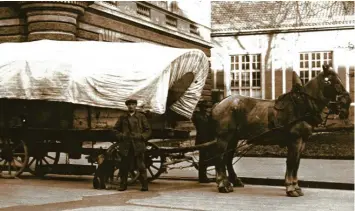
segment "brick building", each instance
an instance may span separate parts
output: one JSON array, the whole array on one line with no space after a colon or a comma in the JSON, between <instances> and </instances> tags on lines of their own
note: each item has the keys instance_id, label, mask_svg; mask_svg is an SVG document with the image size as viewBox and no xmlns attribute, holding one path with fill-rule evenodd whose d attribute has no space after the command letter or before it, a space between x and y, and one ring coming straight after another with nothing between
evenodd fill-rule
<instances>
[{"instance_id":1,"label":"brick building","mask_svg":"<svg viewBox=\"0 0 355 211\"><path fill-rule=\"evenodd\" d=\"M211 36L213 45L211 63L216 81L213 86L223 92L224 96L236 93L264 99L274 99L291 89L292 70L296 71L305 83L320 71L323 63L331 64L345 84L347 90L351 92L351 96L354 97L354 60L355 56L354 49L354 2L257 2L212 2L212 31Z\"/></svg>"},{"instance_id":2,"label":"brick building","mask_svg":"<svg viewBox=\"0 0 355 211\"><path fill-rule=\"evenodd\" d=\"M110 1L105 2L73 1L31 2L0 2L0 43L5 42L24 42L45 39L79 41L88 40L112 42L148 42L168 46L180 48L196 48L201 50L209 57L211 45L210 38L210 3L206 4L201 2L193 2L188 5L184 2L180 3L164 1L142 1L138 2L134 1L129 2L125 1L120 2ZM207 100L211 99L211 76L207 81L203 96ZM188 8L194 9L204 7L203 12L197 14L192 12Z\"/></svg>"}]
</instances>

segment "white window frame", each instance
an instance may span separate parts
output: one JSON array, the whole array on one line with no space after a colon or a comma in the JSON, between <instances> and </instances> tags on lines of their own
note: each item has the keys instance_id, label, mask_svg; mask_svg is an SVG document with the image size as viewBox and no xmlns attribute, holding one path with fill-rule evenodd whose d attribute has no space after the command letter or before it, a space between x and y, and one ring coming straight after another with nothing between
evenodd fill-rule
<instances>
[{"instance_id":1,"label":"white window frame","mask_svg":"<svg viewBox=\"0 0 355 211\"><path fill-rule=\"evenodd\" d=\"M322 71L322 66L325 62L326 60L327 64L330 60L332 67L334 64L334 51L330 50L324 50L320 51L307 51L299 52L298 55L298 73L303 83L306 83L313 78L312 73L314 72L318 72L318 73ZM320 53L320 57L318 61L317 57L314 61L311 54L318 54L316 53ZM308 72L308 80L305 79L301 74L301 72ZM302 61L306 61L305 58L306 54L308 56L308 60L307 62L303 62L304 66L302 67L301 68L301 63ZM325 60L324 55L326 52L328 57L330 53L331 58L329 60L329 58ZM320 67L317 67L316 61L317 62L319 61L320 62ZM316 66L315 64L316 67L312 67L312 62L315 62ZM303 60L300 59L301 55L303 55ZM308 67L305 67L307 63Z\"/></svg>"},{"instance_id":2,"label":"white window frame","mask_svg":"<svg viewBox=\"0 0 355 211\"><path fill-rule=\"evenodd\" d=\"M260 53L247 54L243 53L245 54L230 54L229 57L229 65L230 69L229 74L232 75L233 73L234 78L231 78L230 83L230 87L231 91L236 90L238 90L239 95L242 95L244 90L248 90L250 94L245 96L263 98L262 88L263 86L263 71L262 54ZM249 73L249 90L246 86L242 86L242 74L244 71ZM259 81L260 85L258 86L253 86L253 75L254 71L255 73L259 72L260 76ZM249 69L245 68L245 70L242 69L243 62L242 61L243 55L245 59L247 55L248 57L249 55L249 62L244 64L249 64ZM253 67L254 57L258 57L259 55L259 69L254 69ZM232 86L232 82L236 80L236 75L238 75L238 87ZM258 96L253 96L253 90L259 91L260 95ZM236 64L237 64L236 59L237 57L238 59L238 68L235 68ZM234 62L232 62L232 57L234 57ZM233 69L232 67L233 64Z\"/></svg>"}]
</instances>

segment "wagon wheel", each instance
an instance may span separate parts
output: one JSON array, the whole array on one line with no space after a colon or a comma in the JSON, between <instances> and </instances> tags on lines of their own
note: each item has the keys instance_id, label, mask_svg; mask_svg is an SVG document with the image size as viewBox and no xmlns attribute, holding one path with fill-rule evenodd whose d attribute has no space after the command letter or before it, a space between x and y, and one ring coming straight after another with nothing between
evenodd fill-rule
<instances>
[{"instance_id":1,"label":"wagon wheel","mask_svg":"<svg viewBox=\"0 0 355 211\"><path fill-rule=\"evenodd\" d=\"M118 143L116 143L112 145L107 149L107 154L112 155L111 160L112 158L115 162L115 166L114 173L113 183L118 184L119 184L120 180L119 173L119 169L121 160L121 156L119 152L119 147ZM133 184L137 181L139 177L139 172L135 169L133 169L129 171L128 175L127 184L129 185Z\"/></svg>"},{"instance_id":2,"label":"wagon wheel","mask_svg":"<svg viewBox=\"0 0 355 211\"><path fill-rule=\"evenodd\" d=\"M30 157L29 160L27 167L27 170L32 174L36 176L41 177L45 175L45 173L39 169L41 169L41 167L48 165L53 165L58 164L60 156L60 152L41 152L37 153L36 151L36 154Z\"/></svg>"},{"instance_id":3,"label":"wagon wheel","mask_svg":"<svg viewBox=\"0 0 355 211\"><path fill-rule=\"evenodd\" d=\"M8 178L12 178L20 176L25 169L28 163L29 158L27 145L26 144L23 140L17 141L7 138L0 138L0 177Z\"/></svg>"},{"instance_id":4,"label":"wagon wheel","mask_svg":"<svg viewBox=\"0 0 355 211\"><path fill-rule=\"evenodd\" d=\"M159 149L159 147L153 143L147 142L146 146L145 161L146 166L148 173L148 181L152 181L158 178L162 173L166 171L165 167L163 165L166 160L166 156L162 154L158 155L154 155L154 156L149 153L150 150L154 150Z\"/></svg>"}]
</instances>

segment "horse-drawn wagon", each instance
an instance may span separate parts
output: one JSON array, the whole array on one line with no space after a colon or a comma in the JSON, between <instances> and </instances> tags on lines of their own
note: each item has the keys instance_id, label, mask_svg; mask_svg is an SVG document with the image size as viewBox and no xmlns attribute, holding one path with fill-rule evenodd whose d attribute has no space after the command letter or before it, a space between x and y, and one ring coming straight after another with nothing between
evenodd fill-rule
<instances>
[{"instance_id":1,"label":"horse-drawn wagon","mask_svg":"<svg viewBox=\"0 0 355 211\"><path fill-rule=\"evenodd\" d=\"M92 174L97 169L91 162L104 150L94 147L96 143L116 141L112 128L117 120L126 110L124 102L128 97L138 99L138 109L145 112L152 126L152 139L188 139L190 131L175 129L176 122L190 118L200 98L209 70L208 60L203 52L193 49L180 49L141 43L68 42L43 40L25 43L6 43L0 45L0 173L1 177L18 177L25 171L38 175L43 175L47 173L64 174ZM165 154L147 153L146 160L150 179L156 179L165 169ZM60 164L59 160L62 153L66 153L67 158L78 159L87 154L91 165ZM147 151L153 151L158 148L154 143L147 143ZM108 150L110 153L119 150L114 143Z\"/></svg>"}]
</instances>

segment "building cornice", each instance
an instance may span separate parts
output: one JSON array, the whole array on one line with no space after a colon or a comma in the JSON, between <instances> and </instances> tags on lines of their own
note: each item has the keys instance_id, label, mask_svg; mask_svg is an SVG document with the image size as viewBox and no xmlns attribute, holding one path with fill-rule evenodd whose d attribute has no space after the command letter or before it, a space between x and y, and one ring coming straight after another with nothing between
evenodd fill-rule
<instances>
[{"instance_id":1,"label":"building cornice","mask_svg":"<svg viewBox=\"0 0 355 211\"><path fill-rule=\"evenodd\" d=\"M237 34L238 36L247 35L265 34L286 33L304 32L319 31L343 30L352 30L354 29L354 25L350 24L344 24L342 25L320 25L316 26L292 27L273 28L263 29L258 29L242 30L238 30L212 31L211 33L211 37L236 36Z\"/></svg>"},{"instance_id":2,"label":"building cornice","mask_svg":"<svg viewBox=\"0 0 355 211\"><path fill-rule=\"evenodd\" d=\"M174 36L196 43L200 45L205 46L210 48L213 47L212 43L198 38L187 33L179 32L181 31L171 29L171 28L158 25L146 20L121 12L119 10L108 5L103 2L95 2L95 4L90 5L89 8L105 13L109 14L122 19L153 29L162 33L167 33ZM164 11L164 10L160 8L160 10Z\"/></svg>"}]
</instances>

